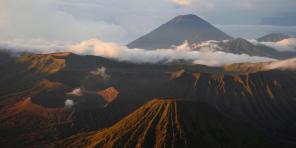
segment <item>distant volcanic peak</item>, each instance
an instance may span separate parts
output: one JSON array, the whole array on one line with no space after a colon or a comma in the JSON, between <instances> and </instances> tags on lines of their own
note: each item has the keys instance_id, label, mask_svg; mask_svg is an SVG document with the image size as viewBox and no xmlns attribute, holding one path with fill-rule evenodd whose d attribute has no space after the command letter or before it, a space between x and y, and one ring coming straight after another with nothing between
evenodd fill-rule
<instances>
[{"instance_id":1,"label":"distant volcanic peak","mask_svg":"<svg viewBox=\"0 0 296 148\"><path fill-rule=\"evenodd\" d=\"M214 40L220 41L232 39L233 38L223 32L204 20L195 15L189 14L191 15L181 15L176 17L147 34L139 38L127 45L130 48L156 49L163 49L170 48L174 45L180 45L186 41L190 43L197 43L205 41Z\"/></svg>"},{"instance_id":2,"label":"distant volcanic peak","mask_svg":"<svg viewBox=\"0 0 296 148\"><path fill-rule=\"evenodd\" d=\"M268 34L262 37L257 39L259 42L276 42L286 39L290 38L292 37L284 34L278 33L270 33L272 34Z\"/></svg>"},{"instance_id":3,"label":"distant volcanic peak","mask_svg":"<svg viewBox=\"0 0 296 148\"><path fill-rule=\"evenodd\" d=\"M76 146L87 147L167 147L213 147L221 147L222 145L226 147L242 147L246 144L252 147L261 144L265 145L267 142L255 133L225 117L215 109L206 104L202 103L172 99L154 99L138 109L111 127L97 132L93 132L85 134L81 134L67 139L58 143L57 146L66 147Z\"/></svg>"},{"instance_id":4,"label":"distant volcanic peak","mask_svg":"<svg viewBox=\"0 0 296 148\"><path fill-rule=\"evenodd\" d=\"M178 23L184 21L204 21L205 23L205 21L196 15L192 14L187 14L189 15L181 15L177 16L170 21L168 22L171 23Z\"/></svg>"}]
</instances>

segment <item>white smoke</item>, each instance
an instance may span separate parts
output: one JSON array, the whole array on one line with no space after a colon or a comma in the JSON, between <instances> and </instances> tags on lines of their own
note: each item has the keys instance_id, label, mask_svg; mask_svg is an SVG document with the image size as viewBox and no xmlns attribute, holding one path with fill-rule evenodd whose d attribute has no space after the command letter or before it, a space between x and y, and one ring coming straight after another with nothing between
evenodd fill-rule
<instances>
[{"instance_id":1,"label":"white smoke","mask_svg":"<svg viewBox=\"0 0 296 148\"><path fill-rule=\"evenodd\" d=\"M296 38L287 38L289 39L285 39L277 42L261 42L261 44L263 44L267 46L271 47L279 51L292 51L296 52Z\"/></svg>"},{"instance_id":2,"label":"white smoke","mask_svg":"<svg viewBox=\"0 0 296 148\"><path fill-rule=\"evenodd\" d=\"M102 68L97 68L96 70L89 72L93 75L97 75L101 77L102 79L106 80L110 78L111 76L107 74L106 69L105 67L100 67Z\"/></svg>"},{"instance_id":3,"label":"white smoke","mask_svg":"<svg viewBox=\"0 0 296 148\"><path fill-rule=\"evenodd\" d=\"M49 53L57 51L60 52L71 52L82 55L94 55L114 59L120 61L124 61L136 63L149 63L153 64L161 62L170 62L179 60L194 61L194 64L203 64L211 66L221 66L227 64L245 62L255 62L272 61L273 59L269 58L253 56L249 56L244 54L236 54L228 53L217 51L210 46L208 47L203 47L201 51L197 51L193 50L189 46L187 42L179 46L169 49L143 50L145 49L130 49L126 46L114 43L109 42L105 42L97 39L91 39L75 44L67 44L63 46L59 45L59 46L52 45L47 50L45 47L42 49L42 53ZM21 44L18 44L17 49L13 49L20 51L29 51L37 53L40 52L32 49L38 49L39 45L34 47L35 44L31 44L26 46L32 48L25 48L22 50L20 50ZM5 45L9 44L12 49L15 44L10 44L7 41ZM2 45L0 41L0 47L2 47L3 43ZM33 42L27 42L28 44ZM65 49L61 49L62 46Z\"/></svg>"},{"instance_id":4,"label":"white smoke","mask_svg":"<svg viewBox=\"0 0 296 148\"><path fill-rule=\"evenodd\" d=\"M80 97L78 96L83 96L83 92L82 92L81 88L77 88L73 90L70 92L66 94L70 95L77 96Z\"/></svg>"},{"instance_id":5,"label":"white smoke","mask_svg":"<svg viewBox=\"0 0 296 148\"><path fill-rule=\"evenodd\" d=\"M207 41L197 44L193 44L190 46L194 49L199 49L201 51L213 51L211 52L222 50L220 46L217 44L221 42L220 41L210 40L208 41ZM228 42L228 40L224 40L226 41L222 41L224 42Z\"/></svg>"},{"instance_id":6,"label":"white smoke","mask_svg":"<svg viewBox=\"0 0 296 148\"><path fill-rule=\"evenodd\" d=\"M68 99L64 101L66 102L63 104L65 104L65 108L71 109L75 104L73 100Z\"/></svg>"}]
</instances>

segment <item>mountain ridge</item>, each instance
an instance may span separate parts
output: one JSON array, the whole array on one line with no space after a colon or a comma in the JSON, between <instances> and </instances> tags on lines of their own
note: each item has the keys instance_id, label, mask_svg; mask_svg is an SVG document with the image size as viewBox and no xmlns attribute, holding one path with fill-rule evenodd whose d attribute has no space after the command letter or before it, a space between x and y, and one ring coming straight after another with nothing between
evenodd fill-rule
<instances>
[{"instance_id":1,"label":"mountain ridge","mask_svg":"<svg viewBox=\"0 0 296 148\"><path fill-rule=\"evenodd\" d=\"M268 34L257 39L257 41L262 42L276 42L286 39L290 38L292 37L284 34L278 33L271 33L269 34Z\"/></svg>"}]
</instances>

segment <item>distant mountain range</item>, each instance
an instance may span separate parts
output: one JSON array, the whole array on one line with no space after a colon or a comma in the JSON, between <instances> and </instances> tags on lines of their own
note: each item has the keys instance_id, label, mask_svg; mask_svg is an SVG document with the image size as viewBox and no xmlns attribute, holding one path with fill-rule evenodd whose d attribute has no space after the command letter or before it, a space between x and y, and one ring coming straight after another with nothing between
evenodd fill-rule
<instances>
[{"instance_id":1,"label":"distant mountain range","mask_svg":"<svg viewBox=\"0 0 296 148\"><path fill-rule=\"evenodd\" d=\"M273 48L260 43L256 44L254 44L247 40L242 38L238 38L233 40L218 42L209 42L209 44L202 45L196 44L192 46L193 50L200 50L206 48L217 51L222 51L227 53L240 54L246 54L251 56L255 56L266 57L277 59L287 59L291 58L296 57L296 52L290 51L279 51Z\"/></svg>"},{"instance_id":2,"label":"distant mountain range","mask_svg":"<svg viewBox=\"0 0 296 148\"><path fill-rule=\"evenodd\" d=\"M276 42L286 39L291 38L291 36L286 35L278 33L272 33L267 35L266 35L257 39L257 41L262 42Z\"/></svg>"}]
</instances>

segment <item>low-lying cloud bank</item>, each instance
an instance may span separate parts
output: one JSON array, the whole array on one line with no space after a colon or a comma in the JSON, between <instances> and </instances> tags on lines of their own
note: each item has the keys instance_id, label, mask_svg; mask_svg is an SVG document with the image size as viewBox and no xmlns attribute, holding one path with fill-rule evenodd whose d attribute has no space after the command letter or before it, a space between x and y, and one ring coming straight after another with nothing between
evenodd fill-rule
<instances>
[{"instance_id":1,"label":"low-lying cloud bank","mask_svg":"<svg viewBox=\"0 0 296 148\"><path fill-rule=\"evenodd\" d=\"M260 43L273 48L279 51L292 51L296 52L296 38L288 38L290 39L286 39L276 42L260 42Z\"/></svg>"},{"instance_id":2,"label":"low-lying cloud bank","mask_svg":"<svg viewBox=\"0 0 296 148\"><path fill-rule=\"evenodd\" d=\"M250 56L243 54L238 55L238 54L227 53L211 49L211 47L206 47L199 51L195 51L190 48L187 42L179 46L169 49L143 50L145 49L129 49L128 47L116 43L106 42L96 39L91 39L75 44L71 43L51 42L44 42L44 45L41 40L35 41L31 41L25 42L21 40L19 41L15 40L10 42L10 41L0 42L0 48L10 49L13 51L24 51L38 53L66 52L71 52L82 55L93 55L100 56L113 59L120 61L124 61L136 63L149 63L153 64L161 62L163 63L176 61L179 60L183 60L190 61L195 64L202 64L212 66L221 66L227 64L246 62L256 62L271 61L275 59L273 59L264 57Z\"/></svg>"},{"instance_id":3,"label":"low-lying cloud bank","mask_svg":"<svg viewBox=\"0 0 296 148\"><path fill-rule=\"evenodd\" d=\"M219 66L227 64L242 62L254 62L271 61L275 59L267 58L263 57L249 56L245 54L238 55L238 54L227 53L219 51L214 51L210 48L206 49L206 48L201 51L192 51L187 42L179 46L169 49L143 50L145 49L130 49L125 46L120 45L113 43L104 42L96 39L91 39L72 46L71 47L71 51L78 54L82 54L95 55L110 58L116 59L120 61L125 61L137 63L151 63L153 64L161 62L171 62L181 60L191 61L195 64L201 64L213 66Z\"/></svg>"}]
</instances>

